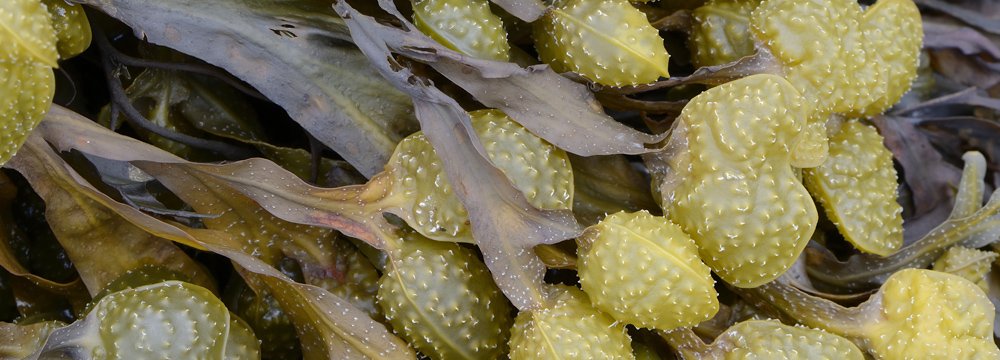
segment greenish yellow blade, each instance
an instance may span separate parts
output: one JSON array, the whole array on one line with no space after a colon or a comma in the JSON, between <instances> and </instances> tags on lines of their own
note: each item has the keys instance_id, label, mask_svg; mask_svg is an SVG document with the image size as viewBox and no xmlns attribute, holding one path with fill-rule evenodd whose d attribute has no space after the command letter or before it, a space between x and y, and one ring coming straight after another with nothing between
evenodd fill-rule
<instances>
[{"instance_id":1,"label":"greenish yellow blade","mask_svg":"<svg viewBox=\"0 0 1000 360\"><path fill-rule=\"evenodd\" d=\"M997 252L980 250L959 246L955 246L950 248L940 257L933 263L933 270L952 274L960 276L974 283L985 291L989 291L989 286L988 277L993 263L998 257Z\"/></svg>"},{"instance_id":2,"label":"greenish yellow blade","mask_svg":"<svg viewBox=\"0 0 1000 360\"><path fill-rule=\"evenodd\" d=\"M848 359L861 360L865 358L861 350L848 339L825 331L803 327L786 325L774 320L752 320L742 322L731 327L715 340L710 346L714 354L718 354L720 358L729 360L748 359L794 360L799 359Z\"/></svg>"},{"instance_id":3,"label":"greenish yellow blade","mask_svg":"<svg viewBox=\"0 0 1000 360\"><path fill-rule=\"evenodd\" d=\"M222 359L229 331L229 313L224 304L206 289L192 284L174 281L170 281L126 290L109 295L100 301L88 317L99 323L98 328L103 348L94 352L97 357L120 358L185 358Z\"/></svg>"},{"instance_id":4,"label":"greenish yellow blade","mask_svg":"<svg viewBox=\"0 0 1000 360\"><path fill-rule=\"evenodd\" d=\"M500 17L491 12L489 1L485 0L415 0L413 6L413 20L418 29L440 43L463 54L479 58L500 61L508 61L510 49L504 24Z\"/></svg>"},{"instance_id":5,"label":"greenish yellow blade","mask_svg":"<svg viewBox=\"0 0 1000 360\"><path fill-rule=\"evenodd\" d=\"M42 119L50 106L55 89L55 82L52 69L46 65L40 63L21 60L11 61L0 60L0 164L5 163L14 155L26 140L29 134ZM4 40L0 38L0 43L5 44Z\"/></svg>"},{"instance_id":6,"label":"greenish yellow blade","mask_svg":"<svg viewBox=\"0 0 1000 360\"><path fill-rule=\"evenodd\" d=\"M481 110L470 113L473 126L492 163L503 172L513 185L525 195L531 205L541 209L568 209L572 207L573 191L573 176L570 163L566 153L534 135L498 110ZM404 202L403 209L390 209L405 219L408 224L423 235L436 240L468 242L473 242L467 212L453 192L444 172L439 157L421 132L402 140L386 167L393 181L393 196Z\"/></svg>"},{"instance_id":7,"label":"greenish yellow blade","mask_svg":"<svg viewBox=\"0 0 1000 360\"><path fill-rule=\"evenodd\" d=\"M230 315L224 304L207 289L188 283L177 281L168 281L119 291L102 298L84 318L68 326L53 331L48 337L44 345L29 358L42 359L68 355L73 358L94 359L142 359L163 358L223 360L229 335Z\"/></svg>"},{"instance_id":8,"label":"greenish yellow blade","mask_svg":"<svg viewBox=\"0 0 1000 360\"><path fill-rule=\"evenodd\" d=\"M814 231L818 217L814 203L791 166L791 144L799 137L812 110L792 84L780 77L772 75L754 75L707 90L690 101L678 119L683 130L675 133L686 146L675 157L679 163L672 164L674 172L662 182L667 188L661 187L662 205L670 218L696 241L702 260L724 280L738 287L754 287L775 279L789 268L805 246Z\"/></svg>"},{"instance_id":9,"label":"greenish yellow blade","mask_svg":"<svg viewBox=\"0 0 1000 360\"><path fill-rule=\"evenodd\" d=\"M643 211L634 213L618 213L610 215L598 224L588 228L580 238L578 270L582 287L597 308L626 323L641 327L665 330L694 325L711 318L720 308L709 267L700 260L695 242L677 226L664 217L657 217Z\"/></svg>"},{"instance_id":10,"label":"greenish yellow blade","mask_svg":"<svg viewBox=\"0 0 1000 360\"><path fill-rule=\"evenodd\" d=\"M981 288L960 276L935 271L919 269L906 269L896 273L887 280L874 300L864 304L878 310L867 312L874 317L862 331L869 347L868 351L879 358L894 359L916 358L933 359L951 359L957 356L968 359L983 358L1000 359L1000 351L993 340L994 307Z\"/></svg>"},{"instance_id":11,"label":"greenish yellow blade","mask_svg":"<svg viewBox=\"0 0 1000 360\"><path fill-rule=\"evenodd\" d=\"M51 68L57 67L58 54L56 48L56 35L45 6L38 0L9 0L0 3L0 164L6 163L17 151L24 142L31 131L40 121L49 108L55 89L54 75Z\"/></svg>"},{"instance_id":12,"label":"greenish yellow blade","mask_svg":"<svg viewBox=\"0 0 1000 360\"><path fill-rule=\"evenodd\" d=\"M879 114L898 101L909 88L916 75L917 61L923 36L920 14L912 0L880 0L863 12L858 2L846 0L812 1L803 0L765 0L751 15L751 25L757 46L768 49L782 65L786 77L808 98L813 99L818 110L827 114L833 113L859 117Z\"/></svg>"},{"instance_id":13,"label":"greenish yellow blade","mask_svg":"<svg viewBox=\"0 0 1000 360\"><path fill-rule=\"evenodd\" d=\"M509 355L511 360L590 359L635 359L624 325L592 307L586 295L578 289L565 286L558 286L553 301L547 307L519 313L515 320L510 342L511 351Z\"/></svg>"},{"instance_id":14,"label":"greenish yellow blade","mask_svg":"<svg viewBox=\"0 0 1000 360\"><path fill-rule=\"evenodd\" d=\"M850 65L845 59L865 59L863 47L852 47L853 53L847 53L843 43L848 40L858 43L857 36L861 15L860 5L851 0L809 1L801 0L766 0L751 14L751 27L758 44L765 46L782 63L785 70L784 76L806 97L815 101L816 108L823 112L830 112L854 92L868 90L857 86L857 79L853 76L841 76Z\"/></svg>"},{"instance_id":15,"label":"greenish yellow blade","mask_svg":"<svg viewBox=\"0 0 1000 360\"><path fill-rule=\"evenodd\" d=\"M847 121L830 140L829 157L821 166L803 171L805 183L810 191L824 207L827 215L836 225L842 235L861 251L886 256L899 249L903 244L902 208L897 201L897 176L893 165L892 154L883 144L883 140L875 128L856 121Z\"/></svg>"},{"instance_id":16,"label":"greenish yellow blade","mask_svg":"<svg viewBox=\"0 0 1000 360\"><path fill-rule=\"evenodd\" d=\"M867 47L868 62L867 66L875 69L883 81L874 88L878 92L873 94L854 114L868 116L879 114L898 102L905 92L910 90L912 84L917 75L920 51L922 47L923 34L921 14L912 0L879 0L865 11L861 23Z\"/></svg>"},{"instance_id":17,"label":"greenish yellow blade","mask_svg":"<svg viewBox=\"0 0 1000 360\"><path fill-rule=\"evenodd\" d=\"M53 27L56 33L57 42L56 46L59 54L60 59L68 59L80 54L88 48L92 39L90 24L82 6L78 4L70 4L64 0L41 0L46 7L50 16Z\"/></svg>"},{"instance_id":18,"label":"greenish yellow blade","mask_svg":"<svg viewBox=\"0 0 1000 360\"><path fill-rule=\"evenodd\" d=\"M231 360L246 359L260 359L260 342L252 330L248 323L234 314L230 313L230 323L229 327L230 331L226 344L225 359Z\"/></svg>"},{"instance_id":19,"label":"greenish yellow blade","mask_svg":"<svg viewBox=\"0 0 1000 360\"><path fill-rule=\"evenodd\" d=\"M668 77L668 54L657 30L650 25L646 15L624 0L561 0L535 23L533 35L540 59L559 72L575 72L599 84L613 86L638 85L655 81L661 77Z\"/></svg>"},{"instance_id":20,"label":"greenish yellow blade","mask_svg":"<svg viewBox=\"0 0 1000 360\"><path fill-rule=\"evenodd\" d=\"M389 264L379 283L378 301L391 327L413 347L434 359L460 359L497 358L506 352L512 323L511 306L492 280L490 273L474 252L457 244L431 240L408 231L403 240L397 242L398 248L389 250Z\"/></svg>"},{"instance_id":21,"label":"greenish yellow blade","mask_svg":"<svg viewBox=\"0 0 1000 360\"><path fill-rule=\"evenodd\" d=\"M689 39L689 46L692 52L692 61L694 65L700 67L724 64L737 60L742 57L753 54L754 50L754 42L750 32L750 13L760 4L761 0L718 0L710 1L692 12L693 23Z\"/></svg>"},{"instance_id":22,"label":"greenish yellow blade","mask_svg":"<svg viewBox=\"0 0 1000 360\"><path fill-rule=\"evenodd\" d=\"M57 37L45 6L38 0L8 0L0 3L0 43L3 47L0 53L0 63L18 62L28 64L38 64L50 67L57 67L57 61L59 57L56 47Z\"/></svg>"}]
</instances>

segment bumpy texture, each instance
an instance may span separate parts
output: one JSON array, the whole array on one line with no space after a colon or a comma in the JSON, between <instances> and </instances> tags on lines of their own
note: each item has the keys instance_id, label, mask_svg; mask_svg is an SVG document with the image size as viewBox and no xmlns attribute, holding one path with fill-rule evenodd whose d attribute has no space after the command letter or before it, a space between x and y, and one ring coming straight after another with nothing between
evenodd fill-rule
<instances>
[{"instance_id":1,"label":"bumpy texture","mask_svg":"<svg viewBox=\"0 0 1000 360\"><path fill-rule=\"evenodd\" d=\"M792 360L801 359L864 359L864 355L858 347L847 339L837 335L823 331L804 327L788 326L774 320L751 320L736 324L717 337L710 346L713 354L720 358L729 360L746 359Z\"/></svg>"},{"instance_id":2,"label":"bumpy texture","mask_svg":"<svg viewBox=\"0 0 1000 360\"><path fill-rule=\"evenodd\" d=\"M656 29L652 27L643 13L624 0L561 0L535 23L534 32L535 45L541 59L555 70L561 72L575 72L597 83L612 86L638 85L655 81L660 77L667 77L669 56Z\"/></svg>"},{"instance_id":3,"label":"bumpy texture","mask_svg":"<svg viewBox=\"0 0 1000 360\"><path fill-rule=\"evenodd\" d=\"M876 322L866 327L865 343L877 358L894 359L1000 359L1000 352L993 340L994 307L983 291L973 283L958 276L929 270L907 269L893 274L880 289L881 310Z\"/></svg>"},{"instance_id":4,"label":"bumpy texture","mask_svg":"<svg viewBox=\"0 0 1000 360\"><path fill-rule=\"evenodd\" d=\"M694 65L699 67L717 65L732 62L744 56L754 54L754 42L749 32L750 13L760 4L760 0L713 0L691 12L694 19L688 43L692 53L692 61Z\"/></svg>"},{"instance_id":5,"label":"bumpy texture","mask_svg":"<svg viewBox=\"0 0 1000 360\"><path fill-rule=\"evenodd\" d=\"M916 77L923 34L921 15L912 0L880 0L865 12L861 23L869 52L866 66L875 68L884 80L878 84L871 100L855 106L853 115L874 115L882 112L899 101L910 88Z\"/></svg>"},{"instance_id":6,"label":"bumpy texture","mask_svg":"<svg viewBox=\"0 0 1000 360\"><path fill-rule=\"evenodd\" d=\"M46 8L37 0L5 0L0 3L0 64L0 164L6 163L23 143L32 129L40 122L50 105L55 89L54 78L52 68L57 66L56 34Z\"/></svg>"},{"instance_id":7,"label":"bumpy texture","mask_svg":"<svg viewBox=\"0 0 1000 360\"><path fill-rule=\"evenodd\" d=\"M507 41L507 36L502 19L491 12L488 0L418 0L413 3L414 23L420 31L449 48L469 56L485 59L500 61L507 61L509 57L510 47Z\"/></svg>"},{"instance_id":8,"label":"bumpy texture","mask_svg":"<svg viewBox=\"0 0 1000 360\"><path fill-rule=\"evenodd\" d=\"M42 0L48 10L57 38L57 49L61 59L67 59L75 56L86 50L89 46L92 39L92 35L90 25L83 8L81 5L70 5L64 0Z\"/></svg>"},{"instance_id":9,"label":"bumpy texture","mask_svg":"<svg viewBox=\"0 0 1000 360\"><path fill-rule=\"evenodd\" d=\"M493 164L498 167L533 206L543 209L570 209L572 204L573 178L570 162L566 153L531 133L498 110L471 111L472 124ZM392 196L409 203L408 208L402 216L408 224L423 235L437 240L473 242L467 212L453 192L434 149L422 133L416 133L403 140L397 147L387 166L388 175L394 179Z\"/></svg>"},{"instance_id":10,"label":"bumpy texture","mask_svg":"<svg viewBox=\"0 0 1000 360\"><path fill-rule=\"evenodd\" d=\"M153 264L145 264L129 270L120 275L114 280L102 287L100 291L93 296L93 300L87 309L92 308L100 300L107 295L128 289L173 280L187 282L191 282L192 277L181 272L167 267Z\"/></svg>"},{"instance_id":11,"label":"bumpy texture","mask_svg":"<svg viewBox=\"0 0 1000 360\"><path fill-rule=\"evenodd\" d=\"M815 100L818 111L858 116L879 114L896 102L909 88L916 74L917 59L923 34L918 10L911 0L881 0L864 12L856 1L848 0L766 0L751 14L751 26L758 45L767 47L783 66L785 75L806 97Z\"/></svg>"},{"instance_id":12,"label":"bumpy texture","mask_svg":"<svg viewBox=\"0 0 1000 360\"><path fill-rule=\"evenodd\" d=\"M791 146L792 155L790 162L793 167L802 168L811 168L816 167L824 163L829 155L829 144L828 133L825 119L819 118L824 114L818 113L813 113L813 116L808 120L806 125L798 139Z\"/></svg>"},{"instance_id":13,"label":"bumpy texture","mask_svg":"<svg viewBox=\"0 0 1000 360\"><path fill-rule=\"evenodd\" d=\"M802 130L802 134L799 137L792 145L792 157L790 161L793 166L799 168L809 168L816 167L823 163L830 154L830 141L827 137L826 124L826 119L821 118L822 113L813 113Z\"/></svg>"},{"instance_id":14,"label":"bumpy texture","mask_svg":"<svg viewBox=\"0 0 1000 360\"><path fill-rule=\"evenodd\" d=\"M151 358L222 359L225 352L230 322L229 313L224 304L206 289L187 283L169 281L126 290L109 295L98 303L88 317L99 322L98 329L101 345L94 348L92 353L98 358L138 359Z\"/></svg>"},{"instance_id":15,"label":"bumpy texture","mask_svg":"<svg viewBox=\"0 0 1000 360\"><path fill-rule=\"evenodd\" d=\"M248 324L243 320L234 314L230 313L230 330L226 345L225 358L230 360L237 359L260 359L260 346L259 341Z\"/></svg>"},{"instance_id":16,"label":"bumpy texture","mask_svg":"<svg viewBox=\"0 0 1000 360\"><path fill-rule=\"evenodd\" d=\"M848 93L869 90L855 85L856 75L847 71L850 65L846 60L864 61L865 55L864 48L858 45L845 50L845 42L860 45L856 29L860 27L861 9L853 0L812 1L808 0L766 0L752 14L752 29L760 44L765 44L784 66L785 77L808 98L816 101L817 109L831 111L836 104L843 103Z\"/></svg>"},{"instance_id":17,"label":"bumpy texture","mask_svg":"<svg viewBox=\"0 0 1000 360\"><path fill-rule=\"evenodd\" d=\"M57 67L58 53L56 47L57 38L47 11L44 5L38 0L10 0L0 3L0 31L0 44L3 44L1 60L5 62L22 62L37 63L51 67Z\"/></svg>"},{"instance_id":18,"label":"bumpy texture","mask_svg":"<svg viewBox=\"0 0 1000 360\"><path fill-rule=\"evenodd\" d=\"M386 272L379 281L378 302L393 329L413 347L434 359L461 359L496 358L505 352L512 322L511 307L492 280L490 273L474 252L457 244L430 240L410 232L398 249L390 250L390 260Z\"/></svg>"},{"instance_id":19,"label":"bumpy texture","mask_svg":"<svg viewBox=\"0 0 1000 360\"><path fill-rule=\"evenodd\" d=\"M544 308L519 313L512 330L509 356L511 360L586 359L634 359L629 338L624 325L592 307L586 295L578 289L559 285L552 304Z\"/></svg>"},{"instance_id":20,"label":"bumpy texture","mask_svg":"<svg viewBox=\"0 0 1000 360\"><path fill-rule=\"evenodd\" d=\"M582 287L597 308L622 321L640 327L668 330L686 326L692 326L709 319L718 311L719 305L710 270L699 258L694 241L677 226L665 218L651 215L645 211L633 213L617 213L608 216L598 224L587 229L580 238L578 271Z\"/></svg>"},{"instance_id":21,"label":"bumpy texture","mask_svg":"<svg viewBox=\"0 0 1000 360\"><path fill-rule=\"evenodd\" d=\"M949 249L939 258L935 262L933 266L933 270L944 272L960 276L976 284L985 291L989 291L989 284L987 276L992 266L993 261L997 259L998 253L991 251L985 251L958 246Z\"/></svg>"},{"instance_id":22,"label":"bumpy texture","mask_svg":"<svg viewBox=\"0 0 1000 360\"><path fill-rule=\"evenodd\" d=\"M815 205L791 166L790 144L797 143L810 112L799 93L787 80L773 75L754 75L707 90L691 100L678 118L686 133L687 148L679 156L680 164L674 168L680 183L671 193L663 193L663 204L672 220L683 228L697 243L701 257L722 279L738 287L755 287L774 279L787 270L799 255L815 229L818 217Z\"/></svg>"},{"instance_id":23,"label":"bumpy texture","mask_svg":"<svg viewBox=\"0 0 1000 360\"><path fill-rule=\"evenodd\" d=\"M841 234L859 250L883 256L889 255L900 248L903 242L902 207L896 201L897 175L893 165L892 154L883 144L883 140L876 129L856 121L847 121L837 133L830 138L829 157L821 166L803 171L807 187L823 206L828 217L836 224Z\"/></svg>"}]
</instances>

